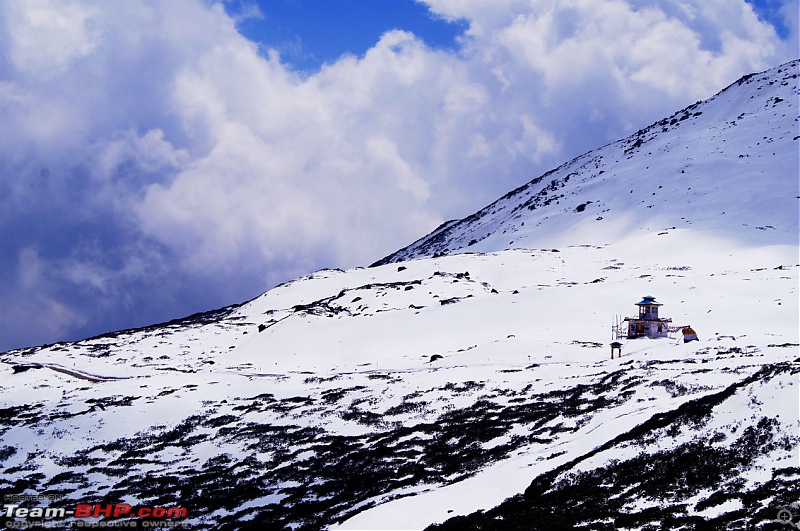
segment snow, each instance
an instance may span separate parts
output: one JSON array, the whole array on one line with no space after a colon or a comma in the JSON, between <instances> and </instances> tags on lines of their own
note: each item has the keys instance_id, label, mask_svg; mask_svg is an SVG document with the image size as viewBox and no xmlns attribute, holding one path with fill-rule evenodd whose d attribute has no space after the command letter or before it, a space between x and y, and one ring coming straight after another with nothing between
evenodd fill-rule
<instances>
[{"instance_id":1,"label":"snow","mask_svg":"<svg viewBox=\"0 0 800 531\"><path fill-rule=\"evenodd\" d=\"M9 352L0 357L6 364L39 363L25 372L0 371L2 405L17 423L0 429L0 446L19 449L0 463L9 482L28 476L27 463L49 478L70 470L91 476L93 497L115 490L114 475L62 462L85 448L127 440L144 442L150 462L129 464L129 476L149 474L167 466L174 472L199 470L221 455L232 459L228 474L300 469L324 459L319 439L337 436L360 448L378 447L423 456L437 436L421 427L438 424L448 412L462 411L482 401L496 407L485 418L499 422L503 412L524 402L530 408L549 407L572 391L579 395L581 415L518 424L478 444L484 452L512 450L472 471L408 485L413 475L400 476L387 492L370 494L337 511L349 517L341 523L327 522L333 530L416 529L495 506L527 489L533 479L582 457L570 469L573 474L693 441L698 434L693 426L675 427L670 435L646 443L625 439L638 425L739 384L772 363L797 367L798 332L797 91L797 63L753 78L636 135L569 162L544 179L512 193L475 215L439 231L442 241L421 240L377 267L321 271L275 288L242 305L206 319L130 331L84 341ZM776 447L740 474L748 485L764 484L775 468L797 466L798 386L796 371L755 382L716 405L704 428L707 433L742 431L762 418L774 419L777 431L793 441L795 453ZM685 344L676 339L623 339L622 358L610 359L612 317L635 314L635 303L646 293L658 297L661 316L695 329L701 340ZM239 433L255 426L316 432L285 452L279 447L266 450ZM283 481L237 506L243 522L256 518L252 510L280 502L303 483ZM741 509L741 500L730 498L694 513L708 519ZM161 447L159 437L178 427L192 433L192 444ZM88 455L110 467L123 451L108 449ZM231 511L218 509L196 517L206 526ZM556 195L555 203L525 205L531 199ZM375 442L401 428L409 430L384 444ZM463 444L452 432L444 445ZM713 443L721 449L732 443L725 439ZM653 506L644 497L632 505ZM618 378L626 385L604 386Z\"/></svg>"},{"instance_id":2,"label":"snow","mask_svg":"<svg viewBox=\"0 0 800 531\"><path fill-rule=\"evenodd\" d=\"M695 513L706 518L712 518L724 513L738 510L744 508L741 500L733 498L725 501L718 505Z\"/></svg>"}]
</instances>

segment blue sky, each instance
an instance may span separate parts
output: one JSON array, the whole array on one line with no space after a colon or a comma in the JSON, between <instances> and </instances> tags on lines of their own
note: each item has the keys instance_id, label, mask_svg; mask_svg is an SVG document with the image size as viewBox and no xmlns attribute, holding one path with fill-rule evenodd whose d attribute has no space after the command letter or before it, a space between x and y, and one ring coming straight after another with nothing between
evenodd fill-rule
<instances>
[{"instance_id":1,"label":"blue sky","mask_svg":"<svg viewBox=\"0 0 800 531\"><path fill-rule=\"evenodd\" d=\"M792 9L797 10L799 6L788 4L779 0L748 0L748 4L752 6L757 15L763 20L767 22L775 29L777 33L782 39L786 39L790 37L791 29L782 13L782 9Z\"/></svg>"},{"instance_id":2,"label":"blue sky","mask_svg":"<svg viewBox=\"0 0 800 531\"><path fill-rule=\"evenodd\" d=\"M314 71L325 63L332 63L345 54L361 55L374 45L386 31L400 29L412 32L432 47L453 50L457 49L457 39L467 27L465 21L448 21L440 16L434 16L426 5L412 0L338 0L330 1L308 0L262 0L255 3L245 3L233 2L227 5L228 12L235 16L245 13L250 15L238 24L239 31L247 38L267 48L278 50L281 54L282 59L300 71Z\"/></svg>"},{"instance_id":3,"label":"blue sky","mask_svg":"<svg viewBox=\"0 0 800 531\"><path fill-rule=\"evenodd\" d=\"M277 284L325 267L353 267L368 264L426 234L447 219L464 217L511 190L579 154L618 139L717 91L745 74L769 68L798 57L797 0L758 0L754 13L743 0L662 2L655 0L419 0L263 0L259 2L194 0L104 2L100 0L0 2L0 121L0 350L85 337L117 329L146 325L247 300Z\"/></svg>"}]
</instances>

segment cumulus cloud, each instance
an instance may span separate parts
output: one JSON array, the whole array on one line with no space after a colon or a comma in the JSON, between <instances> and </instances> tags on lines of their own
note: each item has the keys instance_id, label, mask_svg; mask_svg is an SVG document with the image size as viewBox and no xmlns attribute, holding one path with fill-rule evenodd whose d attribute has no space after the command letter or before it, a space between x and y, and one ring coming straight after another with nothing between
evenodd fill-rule
<instances>
[{"instance_id":1,"label":"cumulus cloud","mask_svg":"<svg viewBox=\"0 0 800 531\"><path fill-rule=\"evenodd\" d=\"M311 74L291 71L274 50L264 50L235 31L239 19L270 14L251 6L228 15L222 5L192 0L112 3L88 0L6 2L0 5L0 115L5 132L0 138L0 293L0 349L148 323L247 299L276 283L321 267L365 265L424 234L446 219L464 215L569 158L631 132L687 104L709 96L741 75L793 59L797 20L786 19L793 36L782 40L743 0L667 0L423 0L436 16L469 22L457 51L436 50L402 29L390 31L362 55L347 55Z\"/></svg>"},{"instance_id":2,"label":"cumulus cloud","mask_svg":"<svg viewBox=\"0 0 800 531\"><path fill-rule=\"evenodd\" d=\"M68 2L60 9L54 10L53 5L46 2L32 2L27 6L18 2L9 4L7 13L11 39L10 59L17 69L43 77L52 77L68 69L69 65L79 58L87 56L94 50L96 36L89 22L99 14L93 7Z\"/></svg>"}]
</instances>

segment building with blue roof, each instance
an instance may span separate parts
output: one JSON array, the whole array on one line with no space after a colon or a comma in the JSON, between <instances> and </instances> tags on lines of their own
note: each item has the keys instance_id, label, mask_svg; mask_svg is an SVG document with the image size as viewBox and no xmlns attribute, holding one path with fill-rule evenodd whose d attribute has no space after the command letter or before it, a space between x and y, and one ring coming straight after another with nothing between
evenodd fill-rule
<instances>
[{"instance_id":1,"label":"building with blue roof","mask_svg":"<svg viewBox=\"0 0 800 531\"><path fill-rule=\"evenodd\" d=\"M639 311L638 317L627 317L623 320L627 323L627 338L631 339L641 337L657 338L664 337L668 337L670 327L671 319L659 317L659 307L664 305L657 302L654 296L650 295L645 295L640 302L635 303Z\"/></svg>"}]
</instances>

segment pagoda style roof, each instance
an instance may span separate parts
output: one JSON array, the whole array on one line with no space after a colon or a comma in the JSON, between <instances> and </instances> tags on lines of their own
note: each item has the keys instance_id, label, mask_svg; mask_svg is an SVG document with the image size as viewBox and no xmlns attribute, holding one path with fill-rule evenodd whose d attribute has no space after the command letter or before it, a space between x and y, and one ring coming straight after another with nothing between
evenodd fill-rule
<instances>
[{"instance_id":1,"label":"pagoda style roof","mask_svg":"<svg viewBox=\"0 0 800 531\"><path fill-rule=\"evenodd\" d=\"M638 306L646 306L644 305L653 306L661 306L662 304L656 302L655 297L650 295L645 295L647 296L644 296L642 301L641 301L635 304Z\"/></svg>"}]
</instances>

